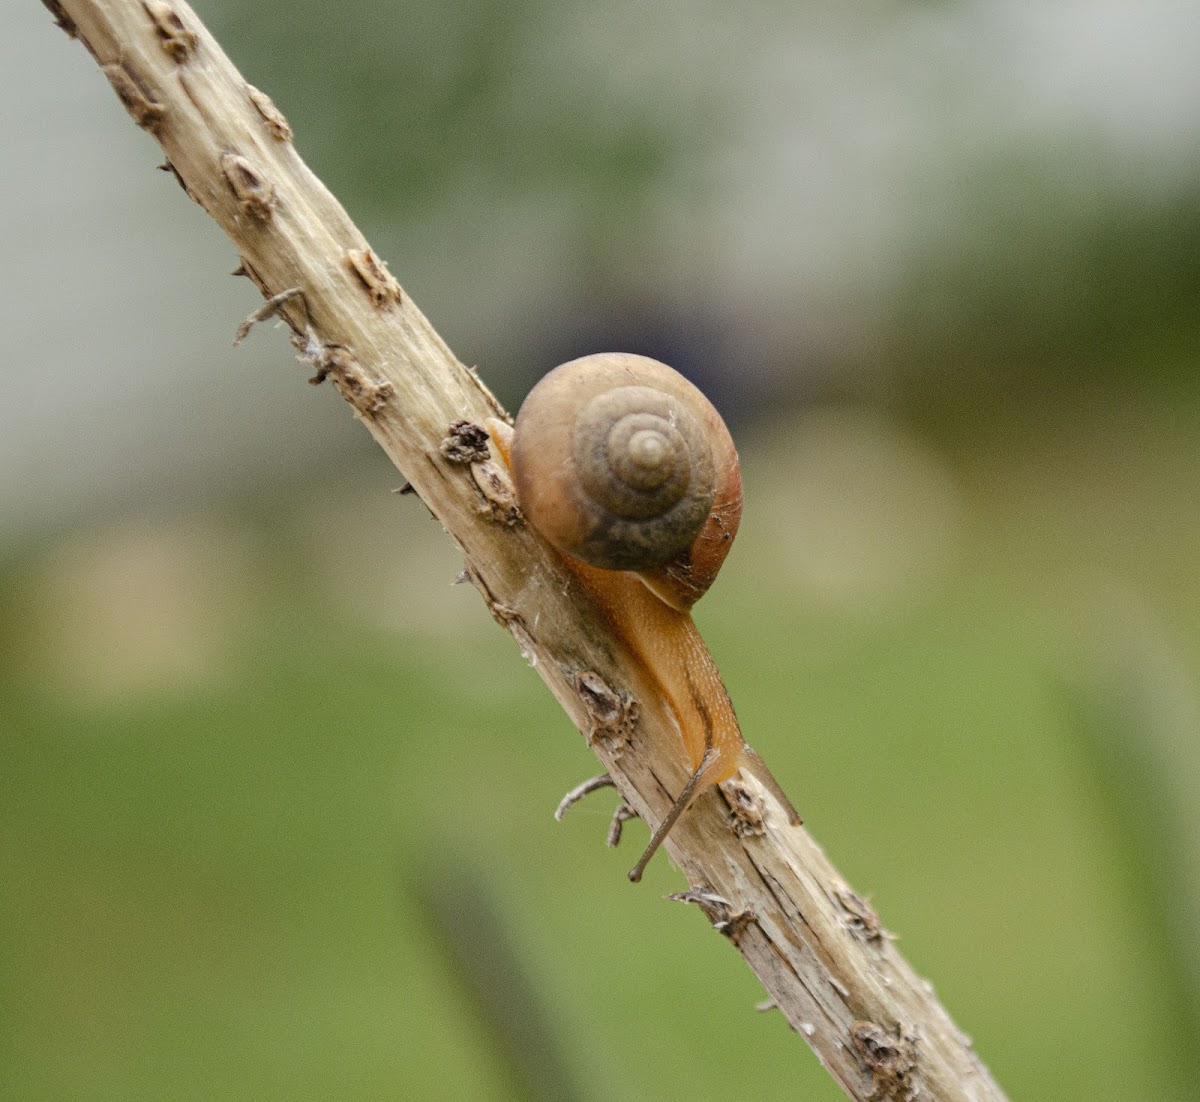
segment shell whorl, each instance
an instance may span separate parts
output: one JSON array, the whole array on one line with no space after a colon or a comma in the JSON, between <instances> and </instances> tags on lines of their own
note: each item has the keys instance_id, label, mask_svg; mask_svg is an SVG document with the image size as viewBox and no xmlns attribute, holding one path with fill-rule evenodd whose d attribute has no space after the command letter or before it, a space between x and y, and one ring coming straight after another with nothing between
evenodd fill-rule
<instances>
[{"instance_id":1,"label":"shell whorl","mask_svg":"<svg viewBox=\"0 0 1200 1102\"><path fill-rule=\"evenodd\" d=\"M572 460L579 479L579 490L590 507L583 539L571 552L588 563L609 569L634 570L657 566L681 554L694 541L710 510L715 489L712 455L702 427L677 398L647 386L619 386L593 397L577 413L572 439Z\"/></svg>"},{"instance_id":2,"label":"shell whorl","mask_svg":"<svg viewBox=\"0 0 1200 1102\"><path fill-rule=\"evenodd\" d=\"M688 607L710 583L736 529L741 497L736 452L721 417L699 390L670 368L647 357L608 352L572 361L553 370L532 390L517 417L511 454L518 499L531 524L562 551L591 565L607 569L676 574L696 592L675 598L659 594L677 607ZM698 552L701 560L716 558L693 583Z\"/></svg>"}]
</instances>

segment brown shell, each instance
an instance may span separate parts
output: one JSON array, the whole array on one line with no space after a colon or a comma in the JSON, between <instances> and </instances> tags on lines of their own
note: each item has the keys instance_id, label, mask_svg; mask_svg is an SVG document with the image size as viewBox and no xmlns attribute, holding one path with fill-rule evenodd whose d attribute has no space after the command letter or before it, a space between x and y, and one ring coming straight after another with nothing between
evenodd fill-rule
<instances>
[{"instance_id":1,"label":"brown shell","mask_svg":"<svg viewBox=\"0 0 1200 1102\"><path fill-rule=\"evenodd\" d=\"M741 512L741 488L737 452L721 417L703 394L673 369L646 357L621 353L602 353L571 361L551 371L532 390L517 416L512 447L512 466L519 504L532 525L562 552L604 569L635 571L656 594L676 608L686 611L711 584L735 536Z\"/></svg>"}]
</instances>

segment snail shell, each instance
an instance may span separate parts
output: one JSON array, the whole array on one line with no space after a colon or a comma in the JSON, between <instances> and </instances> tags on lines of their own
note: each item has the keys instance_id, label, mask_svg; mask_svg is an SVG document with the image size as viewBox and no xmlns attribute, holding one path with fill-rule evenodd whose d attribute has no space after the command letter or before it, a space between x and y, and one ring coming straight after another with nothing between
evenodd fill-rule
<instances>
[{"instance_id":1,"label":"snail shell","mask_svg":"<svg viewBox=\"0 0 1200 1102\"><path fill-rule=\"evenodd\" d=\"M673 369L644 356L604 352L568 362L552 370L533 388L516 418L512 448L512 468L520 505L530 523L562 552L600 569L636 571L657 595L684 611L711 585L736 532L741 510L741 487L736 449L721 417L703 394Z\"/></svg>"}]
</instances>

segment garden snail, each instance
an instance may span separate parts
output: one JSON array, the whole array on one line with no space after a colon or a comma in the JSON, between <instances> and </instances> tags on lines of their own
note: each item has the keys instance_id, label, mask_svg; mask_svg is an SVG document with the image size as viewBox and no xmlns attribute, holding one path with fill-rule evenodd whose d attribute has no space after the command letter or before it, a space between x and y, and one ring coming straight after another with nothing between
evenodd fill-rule
<instances>
[{"instance_id":1,"label":"garden snail","mask_svg":"<svg viewBox=\"0 0 1200 1102\"><path fill-rule=\"evenodd\" d=\"M511 430L495 422L489 426L513 477L518 502L527 522L556 548L597 599L609 622L655 679L675 714L693 772L629 877L636 882L663 839L698 794L748 765L795 815L758 756L745 745L726 689L688 610L713 582L737 531L742 504L738 458L731 436L717 411L697 388L664 363L632 354L602 353L571 361L552 370L530 392Z\"/></svg>"}]
</instances>

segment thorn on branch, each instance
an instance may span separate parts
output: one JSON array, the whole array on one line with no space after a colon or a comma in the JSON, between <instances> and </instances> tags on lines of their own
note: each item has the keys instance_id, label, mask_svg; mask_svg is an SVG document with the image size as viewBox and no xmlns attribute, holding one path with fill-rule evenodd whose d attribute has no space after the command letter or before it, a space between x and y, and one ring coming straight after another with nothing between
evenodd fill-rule
<instances>
[{"instance_id":1,"label":"thorn on branch","mask_svg":"<svg viewBox=\"0 0 1200 1102\"><path fill-rule=\"evenodd\" d=\"M69 38L77 38L78 34L77 26L71 17L67 14L58 0L43 0L44 5L50 12L54 18L55 24L67 34Z\"/></svg>"},{"instance_id":2,"label":"thorn on branch","mask_svg":"<svg viewBox=\"0 0 1200 1102\"><path fill-rule=\"evenodd\" d=\"M565 794L554 812L555 821L562 821L566 812L590 794L606 787L615 787L613 779L607 772L586 780Z\"/></svg>"},{"instance_id":3,"label":"thorn on branch","mask_svg":"<svg viewBox=\"0 0 1200 1102\"><path fill-rule=\"evenodd\" d=\"M693 889L685 892L669 894L666 898L671 901L677 901L699 906L709 920L715 930L728 938L736 945L744 931L757 920L752 911L744 910L735 912L728 900L713 892L700 889Z\"/></svg>"},{"instance_id":4,"label":"thorn on branch","mask_svg":"<svg viewBox=\"0 0 1200 1102\"><path fill-rule=\"evenodd\" d=\"M264 299L269 298L271 294L264 282L243 255L239 257L239 265L229 274L235 277L246 277L258 288ZM306 300L300 301L307 319L307 304Z\"/></svg>"},{"instance_id":5,"label":"thorn on branch","mask_svg":"<svg viewBox=\"0 0 1200 1102\"><path fill-rule=\"evenodd\" d=\"M615 809L606 838L606 845L610 848L615 848L619 846L623 832L623 826L625 822L639 817L638 813L629 803L622 803Z\"/></svg>"},{"instance_id":6,"label":"thorn on branch","mask_svg":"<svg viewBox=\"0 0 1200 1102\"><path fill-rule=\"evenodd\" d=\"M481 574L469 562L463 567L466 577L479 591L494 619L503 627L511 632L521 645L523 655L532 665L536 666L536 656L532 649L532 642L520 613L513 608L498 600Z\"/></svg>"},{"instance_id":7,"label":"thorn on branch","mask_svg":"<svg viewBox=\"0 0 1200 1102\"><path fill-rule=\"evenodd\" d=\"M666 898L670 901L699 905L703 908L724 908L728 910L730 906L729 902L723 897L713 892L701 889L691 889L685 892L669 894Z\"/></svg>"},{"instance_id":8,"label":"thorn on branch","mask_svg":"<svg viewBox=\"0 0 1200 1102\"><path fill-rule=\"evenodd\" d=\"M192 192L174 164L169 159L155 167L161 171L170 173L187 196L195 202L200 202L196 195Z\"/></svg>"},{"instance_id":9,"label":"thorn on branch","mask_svg":"<svg viewBox=\"0 0 1200 1102\"><path fill-rule=\"evenodd\" d=\"M270 297L259 307L248 316L237 328L233 344L237 347L246 338L254 325L276 315L286 303L303 294L299 287L288 289ZM246 274L244 269L240 269L232 274Z\"/></svg>"},{"instance_id":10,"label":"thorn on branch","mask_svg":"<svg viewBox=\"0 0 1200 1102\"><path fill-rule=\"evenodd\" d=\"M608 772L586 780L567 793L561 800L554 813L555 821L562 821L567 811L592 793L606 787L615 787L615 783ZM616 848L620 843L624 823L639 816L636 810L627 803L623 802L615 809L606 838L606 845L610 848Z\"/></svg>"}]
</instances>

